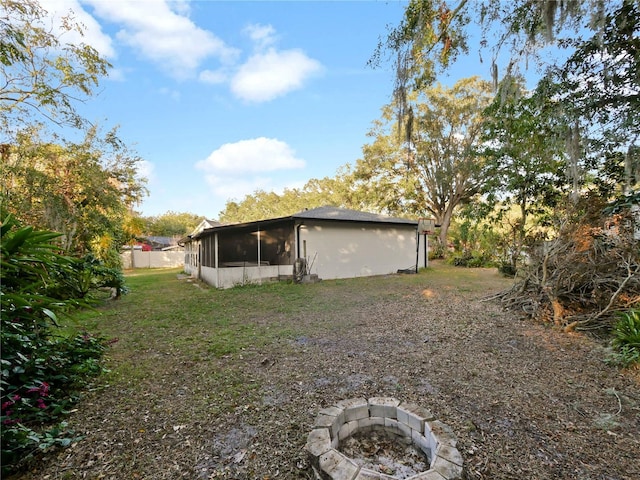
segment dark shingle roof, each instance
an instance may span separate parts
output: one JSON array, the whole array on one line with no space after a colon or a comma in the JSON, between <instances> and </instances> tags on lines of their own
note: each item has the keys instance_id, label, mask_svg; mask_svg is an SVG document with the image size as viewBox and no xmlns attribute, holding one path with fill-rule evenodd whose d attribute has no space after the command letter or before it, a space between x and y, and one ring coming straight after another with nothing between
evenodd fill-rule
<instances>
[{"instance_id":1,"label":"dark shingle roof","mask_svg":"<svg viewBox=\"0 0 640 480\"><path fill-rule=\"evenodd\" d=\"M305 210L292 215L293 218L300 219L331 220L358 222L383 223L393 223L400 224L417 225L417 221L400 218L396 218L383 215L347 209L328 206L324 206L309 210Z\"/></svg>"},{"instance_id":2,"label":"dark shingle roof","mask_svg":"<svg viewBox=\"0 0 640 480\"><path fill-rule=\"evenodd\" d=\"M418 226L417 221L364 212L329 206L325 206L307 210L305 210L289 216L242 223L230 224L220 224L203 230L199 232L195 232L188 237L195 239L214 232L238 229L257 228L263 228L267 225L295 219L302 220L306 219L311 220L341 221L348 222L354 222L405 225Z\"/></svg>"}]
</instances>

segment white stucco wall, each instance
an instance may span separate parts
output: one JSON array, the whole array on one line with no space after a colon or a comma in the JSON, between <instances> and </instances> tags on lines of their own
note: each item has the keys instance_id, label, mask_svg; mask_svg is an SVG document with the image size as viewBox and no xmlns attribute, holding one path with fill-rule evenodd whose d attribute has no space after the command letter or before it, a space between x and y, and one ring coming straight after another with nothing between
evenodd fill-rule
<instances>
[{"instance_id":1,"label":"white stucco wall","mask_svg":"<svg viewBox=\"0 0 640 480\"><path fill-rule=\"evenodd\" d=\"M200 270L201 280L210 285L220 288L230 288L239 285L243 285L251 283L260 283L271 278L277 278L282 275L289 276L293 275L293 265L274 265L272 266L259 266L215 268L202 266Z\"/></svg>"},{"instance_id":2,"label":"white stucco wall","mask_svg":"<svg viewBox=\"0 0 640 480\"><path fill-rule=\"evenodd\" d=\"M306 256L312 273L323 279L347 278L395 273L399 270L416 267L416 228L410 225L385 226L352 223L344 224L319 223L315 224L307 221L300 229L300 255L304 257L306 244Z\"/></svg>"}]
</instances>

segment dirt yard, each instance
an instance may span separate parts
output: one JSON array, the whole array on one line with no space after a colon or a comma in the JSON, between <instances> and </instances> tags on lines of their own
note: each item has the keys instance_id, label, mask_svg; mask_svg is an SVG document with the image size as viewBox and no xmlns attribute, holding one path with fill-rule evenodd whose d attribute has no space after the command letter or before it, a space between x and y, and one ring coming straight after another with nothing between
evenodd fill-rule
<instances>
[{"instance_id":1,"label":"dirt yard","mask_svg":"<svg viewBox=\"0 0 640 480\"><path fill-rule=\"evenodd\" d=\"M640 478L640 377L637 371L623 372L605 363L605 347L581 335L560 333L548 327L516 318L485 298L511 285L493 270L462 270L438 264L422 274L324 282L313 285L291 285L275 289L263 287L224 293L169 276L163 287L172 298L170 306L144 303L132 293L106 309L96 328L103 333L120 339L109 354L108 367L113 370L78 405L68 422L84 439L67 449L40 457L20 479L313 479L303 447L318 411L339 400L355 397L389 396L425 406L457 433L467 479L531 479L634 480ZM228 354L212 347L217 327L206 328L206 322L221 317L222 307L234 313L225 319L224 336L230 330ZM255 341L233 350L234 331L239 335L255 334Z\"/></svg>"}]
</instances>

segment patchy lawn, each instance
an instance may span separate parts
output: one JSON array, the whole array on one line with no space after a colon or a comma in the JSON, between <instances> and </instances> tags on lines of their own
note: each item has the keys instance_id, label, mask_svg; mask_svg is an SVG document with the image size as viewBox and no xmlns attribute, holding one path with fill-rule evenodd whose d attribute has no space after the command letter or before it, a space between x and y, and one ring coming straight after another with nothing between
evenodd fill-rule
<instances>
[{"instance_id":1,"label":"patchy lawn","mask_svg":"<svg viewBox=\"0 0 640 480\"><path fill-rule=\"evenodd\" d=\"M547 327L520 320L481 299L511 285L493 270L457 269L436 263L421 274L331 281L305 285L276 284L219 291L178 277L178 271L139 271L127 277L132 292L102 309L100 317L90 312L80 321L93 331L118 340L108 353L108 373L96 389L87 394L69 419L70 426L85 437L81 442L38 459L20 479L313 479L303 447L318 410L344 398L390 396L425 406L457 433L467 479L640 479L640 383L637 372L622 372L604 363L605 350L586 336L561 334Z\"/></svg>"}]
</instances>

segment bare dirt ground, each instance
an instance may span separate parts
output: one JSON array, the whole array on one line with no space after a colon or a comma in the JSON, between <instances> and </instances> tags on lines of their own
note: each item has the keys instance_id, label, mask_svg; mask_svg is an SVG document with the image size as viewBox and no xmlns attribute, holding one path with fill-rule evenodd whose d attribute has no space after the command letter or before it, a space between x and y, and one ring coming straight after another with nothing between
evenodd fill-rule
<instances>
[{"instance_id":1,"label":"bare dirt ground","mask_svg":"<svg viewBox=\"0 0 640 480\"><path fill-rule=\"evenodd\" d=\"M473 270L462 280L441 265L438 274L425 273L408 280L394 276L359 282L323 282L305 287L313 299L308 309L289 311L285 308L249 314L245 321L290 326L291 334L218 358L191 357L169 351L139 350L139 363L149 369L133 372L128 380L113 381L86 395L69 422L85 438L69 449L46 454L19 479L313 479L303 447L318 410L344 398L390 396L424 406L455 431L465 463L465 479L541 479L628 480L640 478L640 378L635 370L624 372L603 362L606 352L596 341L577 334L564 334L543 325L521 320L482 299L510 285L493 270ZM111 362L120 362L116 343ZM185 295L195 289L184 286Z\"/></svg>"}]
</instances>

